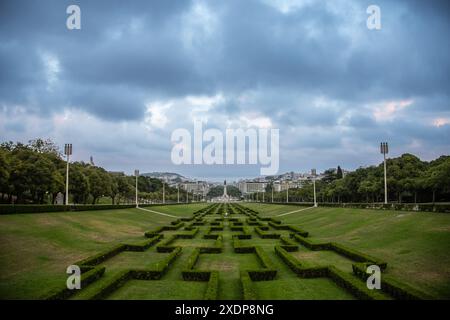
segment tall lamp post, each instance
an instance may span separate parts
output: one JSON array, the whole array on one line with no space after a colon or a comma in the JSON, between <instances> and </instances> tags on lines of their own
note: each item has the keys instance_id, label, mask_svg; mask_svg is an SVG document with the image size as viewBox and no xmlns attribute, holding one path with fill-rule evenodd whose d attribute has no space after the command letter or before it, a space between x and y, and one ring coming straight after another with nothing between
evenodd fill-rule
<instances>
[{"instance_id":1,"label":"tall lamp post","mask_svg":"<svg viewBox=\"0 0 450 320\"><path fill-rule=\"evenodd\" d=\"M164 177L162 184L163 182L163 194L162 203L165 204L165 180L166 180Z\"/></svg>"},{"instance_id":2,"label":"tall lamp post","mask_svg":"<svg viewBox=\"0 0 450 320\"><path fill-rule=\"evenodd\" d=\"M384 203L387 204L388 202L387 183L387 177L386 158L386 154L388 154L388 143L386 142L381 142L380 147L380 151L383 155L384 159L384 185L385 199Z\"/></svg>"},{"instance_id":3,"label":"tall lamp post","mask_svg":"<svg viewBox=\"0 0 450 320\"><path fill-rule=\"evenodd\" d=\"M137 169L135 169L135 203L137 209L138 207L138 184L139 170Z\"/></svg>"},{"instance_id":4,"label":"tall lamp post","mask_svg":"<svg viewBox=\"0 0 450 320\"><path fill-rule=\"evenodd\" d=\"M65 204L68 205L69 203L69 162L69 158L71 154L72 156L72 144L65 144L64 152L67 157L66 170L66 187Z\"/></svg>"},{"instance_id":5,"label":"tall lamp post","mask_svg":"<svg viewBox=\"0 0 450 320\"><path fill-rule=\"evenodd\" d=\"M271 196L271 201L273 204L274 200L274 185L272 181Z\"/></svg>"},{"instance_id":6,"label":"tall lamp post","mask_svg":"<svg viewBox=\"0 0 450 320\"><path fill-rule=\"evenodd\" d=\"M316 192L316 186L315 182L316 178L316 169L311 169L311 174L313 178L313 186L314 202L314 207L317 207Z\"/></svg>"},{"instance_id":7,"label":"tall lamp post","mask_svg":"<svg viewBox=\"0 0 450 320\"><path fill-rule=\"evenodd\" d=\"M286 203L290 202L289 201L289 183L286 183Z\"/></svg>"}]
</instances>

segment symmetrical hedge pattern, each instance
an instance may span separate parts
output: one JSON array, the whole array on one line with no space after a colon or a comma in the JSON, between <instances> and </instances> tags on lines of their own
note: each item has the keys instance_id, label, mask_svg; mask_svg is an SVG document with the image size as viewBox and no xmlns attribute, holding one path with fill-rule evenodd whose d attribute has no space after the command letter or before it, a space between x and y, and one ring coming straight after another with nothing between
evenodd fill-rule
<instances>
[{"instance_id":1,"label":"symmetrical hedge pattern","mask_svg":"<svg viewBox=\"0 0 450 320\"><path fill-rule=\"evenodd\" d=\"M47 294L44 299L65 299L81 297L87 299L106 299L132 280L149 281L164 280L168 272L177 272L178 281L202 283L206 286L202 297L207 300L224 298L224 290L228 290L225 279L230 270L238 264L237 268L241 299L254 300L260 298L258 292L258 282L278 280L283 273L290 272L294 278L325 278L358 299L382 300L387 299L428 299L426 295L384 274L388 265L386 261L335 242L319 242L300 226L287 224L278 219L260 216L256 211L237 203L210 205L193 213L192 216L175 219L169 224L145 232L142 240L131 243L121 243L114 245L108 250L74 263L79 266L82 272L81 282L82 290L70 290L65 287L58 291ZM332 264L322 265L312 265L294 255L301 249L309 251L328 251L352 261L352 273ZM155 261L150 267L134 267L131 262L129 268L108 276L108 262L118 258L127 252L132 252L136 255L151 253ZM380 291L367 289L366 281L369 275L366 271L368 265L378 265L383 272ZM252 262L251 267L237 263L242 258ZM230 255L237 258L230 260Z\"/></svg>"}]
</instances>

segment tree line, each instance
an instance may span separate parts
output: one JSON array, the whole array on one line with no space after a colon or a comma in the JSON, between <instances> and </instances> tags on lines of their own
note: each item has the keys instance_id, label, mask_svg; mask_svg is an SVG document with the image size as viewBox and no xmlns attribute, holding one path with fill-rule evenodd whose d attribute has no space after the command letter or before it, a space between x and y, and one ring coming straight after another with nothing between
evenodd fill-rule
<instances>
[{"instance_id":1,"label":"tree line","mask_svg":"<svg viewBox=\"0 0 450 320\"><path fill-rule=\"evenodd\" d=\"M65 195L66 163L57 145L50 140L35 139L25 144L18 142L5 142L0 144L0 203L55 203L59 192ZM111 173L102 168L81 161L70 163L69 176L69 202L79 204L97 204L101 198L109 197L112 204L131 203L135 198L135 177L122 174ZM161 201L163 197L163 184L162 180L141 176L138 179L139 200ZM176 187L171 187L165 184L165 201L178 201L178 191ZM180 201L192 200L192 195L180 190Z\"/></svg>"},{"instance_id":2,"label":"tree line","mask_svg":"<svg viewBox=\"0 0 450 320\"><path fill-rule=\"evenodd\" d=\"M387 172L388 198L389 202L407 203L446 202L450 201L450 156L442 156L430 162L420 160L417 156L410 154L404 154L399 157L387 159ZM317 201L322 202L384 202L384 167L382 163L376 166L363 167L343 175L341 168L326 170L322 179L316 179L316 191ZM313 185L310 181L301 188L289 190L289 201L296 202L313 202ZM286 202L286 192L274 192L274 202ZM267 185L265 201L271 201L271 185ZM262 199L262 195L258 195L258 200ZM254 200L256 195L252 195Z\"/></svg>"}]
</instances>

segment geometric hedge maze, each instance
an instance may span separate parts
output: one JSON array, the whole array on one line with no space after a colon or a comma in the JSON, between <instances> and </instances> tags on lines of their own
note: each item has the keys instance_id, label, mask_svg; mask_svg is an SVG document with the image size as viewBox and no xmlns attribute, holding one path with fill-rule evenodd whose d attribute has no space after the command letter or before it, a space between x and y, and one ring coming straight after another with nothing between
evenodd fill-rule
<instances>
[{"instance_id":1,"label":"geometric hedge maze","mask_svg":"<svg viewBox=\"0 0 450 320\"><path fill-rule=\"evenodd\" d=\"M145 232L145 240L132 243L120 243L108 250L73 264L81 266L81 290L71 290L64 288L46 295L45 299L193 299L237 299L252 300L261 299L336 298L335 294L343 298L370 299L428 299L426 295L402 283L383 273L381 277L381 290L369 290L366 285L367 274L366 269L368 265L378 265L383 272L387 267L387 262L334 242L321 243L313 241L307 231L295 225L283 224L279 219L260 217L258 212L236 203L211 205L195 212L191 217L178 219L170 224ZM326 279L324 283L324 296L314 295L315 286L309 288L313 295L306 294L309 282L300 279Z\"/></svg>"}]
</instances>

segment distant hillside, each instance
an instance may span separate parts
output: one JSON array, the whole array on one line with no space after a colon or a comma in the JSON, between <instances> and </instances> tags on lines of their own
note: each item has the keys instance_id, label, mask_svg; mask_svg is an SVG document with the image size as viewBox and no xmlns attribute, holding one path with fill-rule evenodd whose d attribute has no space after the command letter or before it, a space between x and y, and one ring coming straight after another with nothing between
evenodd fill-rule
<instances>
[{"instance_id":1,"label":"distant hillside","mask_svg":"<svg viewBox=\"0 0 450 320\"><path fill-rule=\"evenodd\" d=\"M143 173L140 175L154 178L161 179L172 182L178 182L191 181L191 179L185 177L177 173L169 172L153 172L149 173Z\"/></svg>"}]
</instances>

